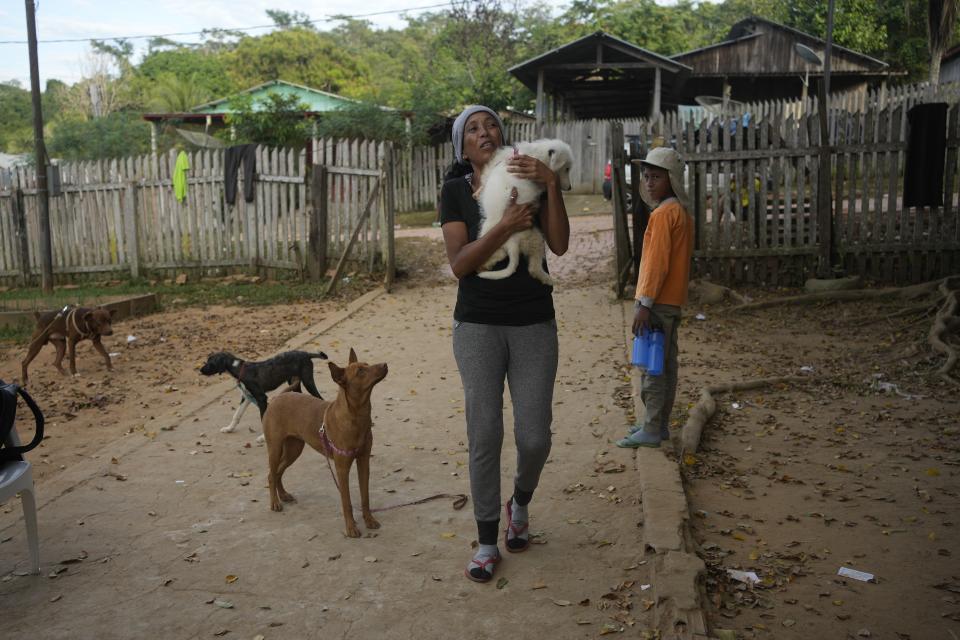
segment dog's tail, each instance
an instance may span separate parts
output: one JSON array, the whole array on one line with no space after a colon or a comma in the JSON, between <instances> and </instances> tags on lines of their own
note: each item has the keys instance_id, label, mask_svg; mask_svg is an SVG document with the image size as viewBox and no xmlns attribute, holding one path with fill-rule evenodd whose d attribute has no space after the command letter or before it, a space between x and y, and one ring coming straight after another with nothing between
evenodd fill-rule
<instances>
[{"instance_id":1,"label":"dog's tail","mask_svg":"<svg viewBox=\"0 0 960 640\"><path fill-rule=\"evenodd\" d=\"M322 352L312 353L307 353L311 360L312 359L322 359L327 360L328 358L327 354L321 351Z\"/></svg>"}]
</instances>

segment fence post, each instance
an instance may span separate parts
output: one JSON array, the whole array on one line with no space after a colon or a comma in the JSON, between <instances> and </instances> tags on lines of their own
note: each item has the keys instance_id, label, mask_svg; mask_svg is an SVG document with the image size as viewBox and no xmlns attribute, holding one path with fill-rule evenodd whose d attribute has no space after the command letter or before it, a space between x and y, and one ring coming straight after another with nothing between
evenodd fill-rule
<instances>
[{"instance_id":1,"label":"fence post","mask_svg":"<svg viewBox=\"0 0 960 640\"><path fill-rule=\"evenodd\" d=\"M12 204L14 221L16 228L16 233L19 241L17 247L20 266L20 271L19 282L21 286L30 286L29 242L27 235L27 229L25 213L23 202L23 193L21 188L18 187L13 190Z\"/></svg>"},{"instance_id":2,"label":"fence post","mask_svg":"<svg viewBox=\"0 0 960 640\"><path fill-rule=\"evenodd\" d=\"M307 263L309 276L312 281L322 281L326 273L327 263L328 230L327 225L328 204L327 183L327 171L325 165L317 164L312 167L310 190L312 204L310 224L308 239L308 252Z\"/></svg>"},{"instance_id":3,"label":"fence post","mask_svg":"<svg viewBox=\"0 0 960 640\"><path fill-rule=\"evenodd\" d=\"M385 269L384 287L387 292L391 290L395 277L395 237L394 233L395 215L395 200L394 196L395 170L393 159L393 143L386 143L383 160L384 164L383 170L386 177L386 184L384 204L385 208L385 224L381 232L386 234Z\"/></svg>"},{"instance_id":4,"label":"fence post","mask_svg":"<svg viewBox=\"0 0 960 640\"><path fill-rule=\"evenodd\" d=\"M833 240L832 227L833 223L832 206L832 155L828 125L828 104L824 80L819 81L819 102L818 109L820 137L817 201L817 222L819 237L818 265L817 272L819 278L830 278L833 274Z\"/></svg>"},{"instance_id":5,"label":"fence post","mask_svg":"<svg viewBox=\"0 0 960 640\"><path fill-rule=\"evenodd\" d=\"M127 258L130 264L131 278L136 279L140 277L139 233L136 200L136 188L135 183L131 182L126 185L124 193L124 225L126 237Z\"/></svg>"}]
</instances>

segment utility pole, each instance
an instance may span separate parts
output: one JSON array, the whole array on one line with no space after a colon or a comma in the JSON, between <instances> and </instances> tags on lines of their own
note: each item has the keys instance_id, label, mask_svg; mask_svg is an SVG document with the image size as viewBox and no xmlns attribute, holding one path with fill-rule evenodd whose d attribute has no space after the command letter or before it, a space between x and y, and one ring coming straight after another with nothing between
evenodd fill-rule
<instances>
[{"instance_id":1,"label":"utility pole","mask_svg":"<svg viewBox=\"0 0 960 640\"><path fill-rule=\"evenodd\" d=\"M25 0L28 36L28 42L32 97L36 169L37 205L39 217L40 234L41 280L43 293L50 295L53 291L53 281L51 236L47 182L47 170L48 160L45 148L43 133L43 120L38 62L35 11L34 0Z\"/></svg>"}]
</instances>

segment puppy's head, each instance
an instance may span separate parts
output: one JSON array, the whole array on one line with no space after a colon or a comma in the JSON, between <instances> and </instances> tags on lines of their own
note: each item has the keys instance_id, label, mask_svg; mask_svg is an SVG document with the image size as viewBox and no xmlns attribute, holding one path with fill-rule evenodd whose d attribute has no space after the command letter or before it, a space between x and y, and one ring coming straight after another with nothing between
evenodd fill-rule
<instances>
[{"instance_id":1,"label":"puppy's head","mask_svg":"<svg viewBox=\"0 0 960 640\"><path fill-rule=\"evenodd\" d=\"M216 352L210 354L200 370L201 374L208 376L214 375L226 372L229 365L235 358L233 355L227 352Z\"/></svg>"},{"instance_id":2,"label":"puppy's head","mask_svg":"<svg viewBox=\"0 0 960 640\"><path fill-rule=\"evenodd\" d=\"M112 320L117 310L108 310L102 307L98 307L85 314L84 318L87 328L95 334L103 336L109 336L113 334L112 325Z\"/></svg>"},{"instance_id":3,"label":"puppy's head","mask_svg":"<svg viewBox=\"0 0 960 640\"><path fill-rule=\"evenodd\" d=\"M363 362L359 362L355 351L351 348L349 356L349 364L344 369L332 362L328 362L332 379L339 386L347 393L360 400L368 399L370 393L375 385L385 378L388 372L388 367L386 363L370 364Z\"/></svg>"},{"instance_id":4,"label":"puppy's head","mask_svg":"<svg viewBox=\"0 0 960 640\"><path fill-rule=\"evenodd\" d=\"M573 157L572 151L568 144L559 140L552 140L548 149L548 165L556 174L560 182L560 186L562 190L567 191L571 189L570 172L572 167Z\"/></svg>"}]
</instances>

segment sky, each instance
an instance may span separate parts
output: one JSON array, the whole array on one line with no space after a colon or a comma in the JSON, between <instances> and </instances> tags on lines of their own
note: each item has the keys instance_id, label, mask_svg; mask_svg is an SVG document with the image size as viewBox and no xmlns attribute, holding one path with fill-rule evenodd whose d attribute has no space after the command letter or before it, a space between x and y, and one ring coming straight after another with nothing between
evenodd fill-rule
<instances>
[{"instance_id":1,"label":"sky","mask_svg":"<svg viewBox=\"0 0 960 640\"><path fill-rule=\"evenodd\" d=\"M395 11L441 4L443 0L337 0L291 2L283 0L37 0L38 62L42 88L48 78L56 78L72 84L82 77L90 39L103 39L120 36L152 35L196 31L213 28L231 29L271 24L265 9L306 12L313 20L336 15L352 15ZM30 75L24 2L20 0L3 0L0 4L0 83L16 79L25 89L30 87ZM402 28L406 24L400 12L364 18L380 28ZM178 36L170 39L183 42L197 42L199 36ZM139 55L146 48L147 39L133 40ZM56 43L43 41L81 38L82 42ZM332 28L337 22L317 23L321 30ZM254 35L265 33L269 28L247 31ZM409 12L416 15L430 9Z\"/></svg>"}]
</instances>

